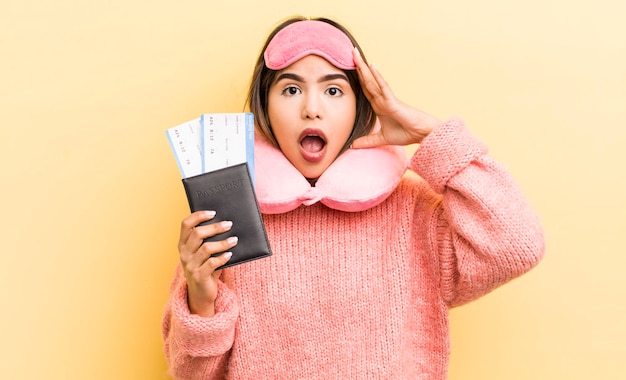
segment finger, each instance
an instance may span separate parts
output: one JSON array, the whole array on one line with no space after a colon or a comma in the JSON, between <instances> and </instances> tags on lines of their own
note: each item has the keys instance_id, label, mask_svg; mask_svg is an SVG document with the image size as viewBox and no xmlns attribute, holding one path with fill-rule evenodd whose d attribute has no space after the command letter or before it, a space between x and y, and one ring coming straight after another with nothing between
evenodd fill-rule
<instances>
[{"instance_id":1,"label":"finger","mask_svg":"<svg viewBox=\"0 0 626 380\"><path fill-rule=\"evenodd\" d=\"M367 65L361 55L360 52L356 46L353 51L353 59L355 63L358 72L359 71L365 70L367 69Z\"/></svg>"},{"instance_id":2,"label":"finger","mask_svg":"<svg viewBox=\"0 0 626 380\"><path fill-rule=\"evenodd\" d=\"M196 226L201 223L210 220L214 218L216 214L215 211L198 211L193 213L186 218L181 222L181 226L179 242L179 248L187 242L191 233Z\"/></svg>"},{"instance_id":3,"label":"finger","mask_svg":"<svg viewBox=\"0 0 626 380\"><path fill-rule=\"evenodd\" d=\"M379 131L379 133L362 136L354 140L352 144L352 148L356 149L371 148L380 146L384 145L388 145L388 143L382 134Z\"/></svg>"},{"instance_id":4,"label":"finger","mask_svg":"<svg viewBox=\"0 0 626 380\"><path fill-rule=\"evenodd\" d=\"M380 94L380 90L372 73L369 66L365 63L359 52L356 47L353 52L354 61L357 67L357 71L362 87L367 98L371 101L371 97L377 96L377 94Z\"/></svg>"},{"instance_id":5,"label":"finger","mask_svg":"<svg viewBox=\"0 0 626 380\"><path fill-rule=\"evenodd\" d=\"M232 236L227 239L209 242L204 243L197 251L192 254L186 256L186 260L182 262L185 271L194 272L198 270L203 270L205 276L210 274L214 269L218 267L213 259L219 257L225 252L229 251L236 245L238 240L236 236Z\"/></svg>"},{"instance_id":6,"label":"finger","mask_svg":"<svg viewBox=\"0 0 626 380\"><path fill-rule=\"evenodd\" d=\"M232 228L232 221L223 221L218 223L212 223L205 225L194 227L189 235L188 239L180 248L180 255L183 262L189 261L190 256L193 256L202 246L205 239L209 238L228 231Z\"/></svg>"},{"instance_id":7,"label":"finger","mask_svg":"<svg viewBox=\"0 0 626 380\"><path fill-rule=\"evenodd\" d=\"M361 76L361 86L366 96L371 103L375 103L376 99L383 95L383 94L372 73L368 67Z\"/></svg>"},{"instance_id":8,"label":"finger","mask_svg":"<svg viewBox=\"0 0 626 380\"><path fill-rule=\"evenodd\" d=\"M371 103L377 98L380 97L387 99L392 99L396 96L392 92L391 88L380 72L374 64L368 66L360 54L359 50L355 47L353 54L353 58L357 67L357 72L361 81L366 96Z\"/></svg>"},{"instance_id":9,"label":"finger","mask_svg":"<svg viewBox=\"0 0 626 380\"><path fill-rule=\"evenodd\" d=\"M370 68L370 72L372 76L376 82L380 90L382 95L386 98L390 98L394 97L393 93L391 88L377 68L373 63Z\"/></svg>"},{"instance_id":10,"label":"finger","mask_svg":"<svg viewBox=\"0 0 626 380\"><path fill-rule=\"evenodd\" d=\"M225 263L223 264L218 265L220 266L225 265L230 259L232 256L232 252L226 252L221 256L224 256ZM213 271L212 276L216 281L220 278L222 270L222 269L218 270Z\"/></svg>"},{"instance_id":11,"label":"finger","mask_svg":"<svg viewBox=\"0 0 626 380\"><path fill-rule=\"evenodd\" d=\"M232 257L232 252L228 251L219 255L210 258L204 263L202 267L202 271L210 271L211 275L215 278L219 278L220 272L221 274L221 269L219 270L216 269L228 263Z\"/></svg>"},{"instance_id":12,"label":"finger","mask_svg":"<svg viewBox=\"0 0 626 380\"><path fill-rule=\"evenodd\" d=\"M195 246L197 250L205 239L224 233L232 229L233 221L221 221L218 222L200 225L196 226L192 231L187 242L187 246L191 247Z\"/></svg>"},{"instance_id":13,"label":"finger","mask_svg":"<svg viewBox=\"0 0 626 380\"><path fill-rule=\"evenodd\" d=\"M193 271L199 269L207 275L227 261L229 260L232 253L229 253L224 256L226 252L229 252L238 243L238 238L233 236L221 241L209 242L205 242L198 250L188 257L188 261L183 264L188 271Z\"/></svg>"}]
</instances>

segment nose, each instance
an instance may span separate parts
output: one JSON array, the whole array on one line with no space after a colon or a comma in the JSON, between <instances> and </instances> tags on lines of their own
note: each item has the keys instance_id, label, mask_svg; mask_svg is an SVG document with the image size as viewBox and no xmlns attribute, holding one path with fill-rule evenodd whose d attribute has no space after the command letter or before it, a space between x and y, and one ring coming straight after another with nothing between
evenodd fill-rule
<instances>
[{"instance_id":1,"label":"nose","mask_svg":"<svg viewBox=\"0 0 626 380\"><path fill-rule=\"evenodd\" d=\"M322 107L321 100L317 95L309 93L304 98L304 103L302 109L302 119L322 119L323 117Z\"/></svg>"}]
</instances>

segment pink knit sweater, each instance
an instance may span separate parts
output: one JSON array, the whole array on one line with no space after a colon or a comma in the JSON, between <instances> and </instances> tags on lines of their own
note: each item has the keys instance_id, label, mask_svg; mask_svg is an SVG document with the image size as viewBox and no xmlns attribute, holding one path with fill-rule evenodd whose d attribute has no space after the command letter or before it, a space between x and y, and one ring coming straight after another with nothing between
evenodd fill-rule
<instances>
[{"instance_id":1,"label":"pink knit sweater","mask_svg":"<svg viewBox=\"0 0 626 380\"><path fill-rule=\"evenodd\" d=\"M166 358L172 375L181 379L446 379L449 355L448 308L474 300L535 266L544 254L544 237L539 221L506 171L486 155L486 148L468 133L461 122L446 122L426 138L410 162L410 168L421 176L405 176L392 194L379 205L361 212L340 212L318 203L281 214L263 215L274 256L223 270L214 318L204 318L190 314L186 300L186 284L180 266L176 271L163 321Z\"/></svg>"}]
</instances>

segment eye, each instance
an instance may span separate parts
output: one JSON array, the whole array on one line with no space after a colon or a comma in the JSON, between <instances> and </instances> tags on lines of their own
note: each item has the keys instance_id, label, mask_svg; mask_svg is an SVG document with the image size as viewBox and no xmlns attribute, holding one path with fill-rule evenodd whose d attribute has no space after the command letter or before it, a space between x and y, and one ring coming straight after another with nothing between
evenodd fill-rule
<instances>
[{"instance_id":1,"label":"eye","mask_svg":"<svg viewBox=\"0 0 626 380\"><path fill-rule=\"evenodd\" d=\"M343 91L340 88L336 87L331 87L326 90L326 92L327 94L333 97L335 97L343 95Z\"/></svg>"},{"instance_id":2,"label":"eye","mask_svg":"<svg viewBox=\"0 0 626 380\"><path fill-rule=\"evenodd\" d=\"M283 95L292 96L297 94L301 92L301 91L298 87L294 86L289 86L284 89L283 89L282 93Z\"/></svg>"}]
</instances>

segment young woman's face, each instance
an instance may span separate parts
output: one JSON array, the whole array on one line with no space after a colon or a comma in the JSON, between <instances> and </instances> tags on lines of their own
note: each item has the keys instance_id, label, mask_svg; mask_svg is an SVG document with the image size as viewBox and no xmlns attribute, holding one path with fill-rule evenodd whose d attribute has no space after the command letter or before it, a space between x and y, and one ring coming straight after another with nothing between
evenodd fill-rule
<instances>
[{"instance_id":1,"label":"young woman's face","mask_svg":"<svg viewBox=\"0 0 626 380\"><path fill-rule=\"evenodd\" d=\"M356 118L356 97L344 72L319 56L308 55L279 72L274 83L270 87L268 99L268 116L272 130L281 150L288 159L306 178L313 179L318 178L333 162L350 136Z\"/></svg>"}]
</instances>

